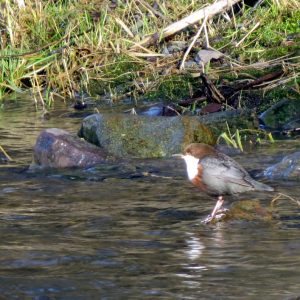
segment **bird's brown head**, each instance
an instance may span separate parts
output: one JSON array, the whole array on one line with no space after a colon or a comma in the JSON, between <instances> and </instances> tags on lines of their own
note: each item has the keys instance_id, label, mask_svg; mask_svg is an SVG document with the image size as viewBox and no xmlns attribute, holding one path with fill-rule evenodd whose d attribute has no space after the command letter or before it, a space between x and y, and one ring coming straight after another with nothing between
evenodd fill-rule
<instances>
[{"instance_id":1,"label":"bird's brown head","mask_svg":"<svg viewBox=\"0 0 300 300\"><path fill-rule=\"evenodd\" d=\"M216 155L217 153L217 151L211 146L206 144L200 143L193 143L189 145L184 149L183 155L190 155L195 157L196 158L201 159L208 155Z\"/></svg>"}]
</instances>

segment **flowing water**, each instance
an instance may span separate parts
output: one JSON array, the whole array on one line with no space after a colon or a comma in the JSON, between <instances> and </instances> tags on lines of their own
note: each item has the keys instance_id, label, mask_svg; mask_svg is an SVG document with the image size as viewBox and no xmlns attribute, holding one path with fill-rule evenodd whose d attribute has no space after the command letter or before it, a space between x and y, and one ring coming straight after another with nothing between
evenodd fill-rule
<instances>
[{"instance_id":1,"label":"flowing water","mask_svg":"<svg viewBox=\"0 0 300 300\"><path fill-rule=\"evenodd\" d=\"M155 299L284 299L300 293L300 208L286 199L277 203L278 220L269 223L237 221L213 225L204 225L200 222L212 209L215 202L192 186L187 180L183 162L173 159L132 160L85 170L41 171L27 171L36 137L43 128L57 127L76 132L82 119L71 108L57 109L49 120L42 118L40 112L35 112L33 107L9 103L0 112L0 144L14 158L15 162L0 165L0 299ZM248 170L261 169L275 162L286 153L292 152L300 143L293 142L282 144L274 149L262 148L237 158ZM297 181L268 182L279 191L296 198L300 193L300 186ZM268 206L273 196L259 194L263 206Z\"/></svg>"}]
</instances>

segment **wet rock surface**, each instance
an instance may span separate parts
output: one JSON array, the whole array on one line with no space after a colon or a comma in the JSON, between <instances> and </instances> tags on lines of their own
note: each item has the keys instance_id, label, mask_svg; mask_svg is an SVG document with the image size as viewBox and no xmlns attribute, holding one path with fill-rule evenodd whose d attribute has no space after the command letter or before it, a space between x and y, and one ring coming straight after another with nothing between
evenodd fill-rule
<instances>
[{"instance_id":1,"label":"wet rock surface","mask_svg":"<svg viewBox=\"0 0 300 300\"><path fill-rule=\"evenodd\" d=\"M271 210L262 206L259 200L254 199L252 200L242 200L234 202L226 212L221 214L221 215L212 221L213 224L218 222L227 221L243 220L244 221L263 221L268 222L273 220L274 216Z\"/></svg>"},{"instance_id":2,"label":"wet rock surface","mask_svg":"<svg viewBox=\"0 0 300 300\"><path fill-rule=\"evenodd\" d=\"M300 151L293 153L286 156L279 162L269 167L264 171L264 175L266 178L273 179L283 179L296 180L300 178Z\"/></svg>"},{"instance_id":3,"label":"wet rock surface","mask_svg":"<svg viewBox=\"0 0 300 300\"><path fill-rule=\"evenodd\" d=\"M208 116L178 116L170 117L120 114L93 114L84 119L80 130L79 135L91 143L101 147L106 151L114 156L121 157L137 157L141 158L162 157L168 157L175 153L181 152L186 145L193 142L200 142L210 144L215 144L218 134L226 129L228 124L231 129L240 128L252 128L259 125L257 119L248 112L234 111L227 111L206 115Z\"/></svg>"},{"instance_id":4,"label":"wet rock surface","mask_svg":"<svg viewBox=\"0 0 300 300\"><path fill-rule=\"evenodd\" d=\"M83 120L82 126L79 135L88 141L101 147L109 153L118 157L137 157L141 158L162 157L168 156L182 151L182 147L194 141L202 142L212 144L215 142L215 138L211 131L204 125L200 123L196 117L157 117L139 116L119 114L93 114Z\"/></svg>"},{"instance_id":5,"label":"wet rock surface","mask_svg":"<svg viewBox=\"0 0 300 300\"><path fill-rule=\"evenodd\" d=\"M37 139L36 143L34 147L33 161L31 168L39 167L46 168L56 168L79 167L88 167L105 162L107 156L104 150L85 141L76 136L71 134L64 130L55 128L47 129L41 132Z\"/></svg>"},{"instance_id":6,"label":"wet rock surface","mask_svg":"<svg viewBox=\"0 0 300 300\"><path fill-rule=\"evenodd\" d=\"M269 129L286 130L291 130L299 126L300 118L300 101L284 99L274 105L261 114L259 118L261 122L265 127Z\"/></svg>"},{"instance_id":7,"label":"wet rock surface","mask_svg":"<svg viewBox=\"0 0 300 300\"><path fill-rule=\"evenodd\" d=\"M263 206L261 204L259 200L241 200L243 201L238 201L233 203L230 210L229 214L227 216L228 219L239 219L251 221L259 220L262 221L270 221L273 219L273 215L271 211Z\"/></svg>"}]
</instances>

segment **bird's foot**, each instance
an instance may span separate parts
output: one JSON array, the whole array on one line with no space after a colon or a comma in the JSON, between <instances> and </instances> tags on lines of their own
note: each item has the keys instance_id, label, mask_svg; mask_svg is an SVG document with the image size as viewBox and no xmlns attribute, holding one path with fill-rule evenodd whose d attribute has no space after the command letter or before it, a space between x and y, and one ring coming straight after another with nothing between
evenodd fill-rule
<instances>
[{"instance_id":1,"label":"bird's foot","mask_svg":"<svg viewBox=\"0 0 300 300\"><path fill-rule=\"evenodd\" d=\"M221 208L217 211L216 216L219 215L226 215L227 212L229 212L229 209L225 208Z\"/></svg>"},{"instance_id":2,"label":"bird's foot","mask_svg":"<svg viewBox=\"0 0 300 300\"><path fill-rule=\"evenodd\" d=\"M206 224L207 224L213 221L213 220L218 221L222 219L226 216L226 213L230 210L225 208L220 208L216 213L214 217L213 217L210 215L208 215L205 219L200 222Z\"/></svg>"},{"instance_id":3,"label":"bird's foot","mask_svg":"<svg viewBox=\"0 0 300 300\"><path fill-rule=\"evenodd\" d=\"M214 218L211 217L211 215L208 215L206 218L201 221L201 223L206 224L210 223Z\"/></svg>"}]
</instances>

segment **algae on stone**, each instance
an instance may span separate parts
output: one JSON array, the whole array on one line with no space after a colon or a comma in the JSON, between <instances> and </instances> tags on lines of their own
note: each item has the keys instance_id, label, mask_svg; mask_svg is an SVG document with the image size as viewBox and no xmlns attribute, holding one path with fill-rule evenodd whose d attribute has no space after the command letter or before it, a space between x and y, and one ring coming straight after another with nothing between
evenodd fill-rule
<instances>
[{"instance_id":1,"label":"algae on stone","mask_svg":"<svg viewBox=\"0 0 300 300\"><path fill-rule=\"evenodd\" d=\"M103 148L111 154L120 157L137 157L141 158L164 157L181 152L186 145L192 142L202 142L212 144L215 142L215 137L207 127L199 122L196 118L184 117L158 117L138 116L119 114L94 114L84 119L81 129L79 134L88 141L97 145Z\"/></svg>"}]
</instances>

